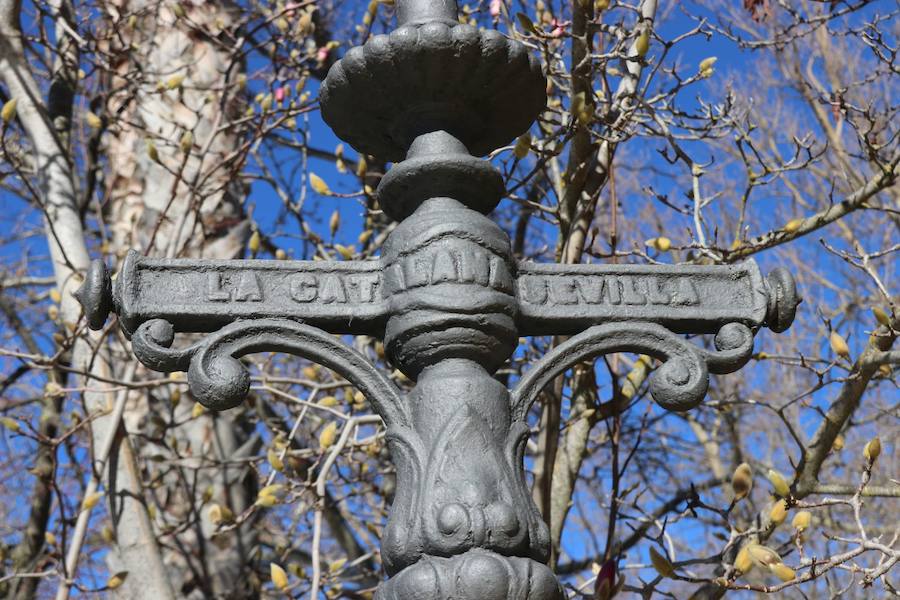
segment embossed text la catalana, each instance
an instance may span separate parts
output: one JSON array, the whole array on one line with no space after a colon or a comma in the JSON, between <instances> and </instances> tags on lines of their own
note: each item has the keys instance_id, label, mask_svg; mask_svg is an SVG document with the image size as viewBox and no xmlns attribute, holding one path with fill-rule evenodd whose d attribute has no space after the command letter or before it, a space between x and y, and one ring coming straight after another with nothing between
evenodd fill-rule
<instances>
[{"instance_id":1,"label":"embossed text la catalana","mask_svg":"<svg viewBox=\"0 0 900 600\"><path fill-rule=\"evenodd\" d=\"M377 291L381 279L378 273L303 272L284 274L270 274L247 271L227 277L218 272L207 273L206 299L210 302L263 302L274 294L288 295L293 301L305 304L309 303L338 304L375 302L378 298Z\"/></svg>"}]
</instances>

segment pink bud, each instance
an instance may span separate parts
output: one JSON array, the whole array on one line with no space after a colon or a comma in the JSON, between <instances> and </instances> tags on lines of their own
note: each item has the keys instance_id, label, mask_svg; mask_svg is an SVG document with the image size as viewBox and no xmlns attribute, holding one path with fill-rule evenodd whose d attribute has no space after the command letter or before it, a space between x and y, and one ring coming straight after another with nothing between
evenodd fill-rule
<instances>
[{"instance_id":1,"label":"pink bud","mask_svg":"<svg viewBox=\"0 0 900 600\"><path fill-rule=\"evenodd\" d=\"M328 59L329 49L325 46L318 48L316 56L316 60L321 63L323 63Z\"/></svg>"},{"instance_id":2,"label":"pink bud","mask_svg":"<svg viewBox=\"0 0 900 600\"><path fill-rule=\"evenodd\" d=\"M560 37L564 34L565 30L569 23L567 22L561 22L555 18L550 22L553 28L550 34L551 37Z\"/></svg>"},{"instance_id":3,"label":"pink bud","mask_svg":"<svg viewBox=\"0 0 900 600\"><path fill-rule=\"evenodd\" d=\"M502 5L502 0L491 0L489 7L489 13L491 17L496 18L500 16Z\"/></svg>"},{"instance_id":4,"label":"pink bud","mask_svg":"<svg viewBox=\"0 0 900 600\"><path fill-rule=\"evenodd\" d=\"M274 97L276 101L280 103L284 100L285 96L285 91L284 87L279 87L275 89L274 93Z\"/></svg>"}]
</instances>

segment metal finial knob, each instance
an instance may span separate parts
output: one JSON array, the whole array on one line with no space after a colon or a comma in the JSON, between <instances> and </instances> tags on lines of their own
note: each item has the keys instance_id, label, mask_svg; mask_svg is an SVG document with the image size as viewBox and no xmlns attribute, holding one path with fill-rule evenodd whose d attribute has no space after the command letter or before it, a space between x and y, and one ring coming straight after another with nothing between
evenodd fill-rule
<instances>
[{"instance_id":1,"label":"metal finial knob","mask_svg":"<svg viewBox=\"0 0 900 600\"><path fill-rule=\"evenodd\" d=\"M771 272L766 278L766 283L768 290L768 307L766 321L768 328L777 333L782 332L789 328L795 318L797 306L803 301L798 294L794 278L786 268L778 267Z\"/></svg>"},{"instance_id":2,"label":"metal finial knob","mask_svg":"<svg viewBox=\"0 0 900 600\"><path fill-rule=\"evenodd\" d=\"M437 197L450 197L483 214L488 214L496 207L505 191L502 175L489 162L473 157L459 140L445 131L435 131L421 135L414 140L407 155L407 159L394 165L382 179L377 189L379 203L386 214L398 221L402 221L416 210L426 200Z\"/></svg>"},{"instance_id":3,"label":"metal finial knob","mask_svg":"<svg viewBox=\"0 0 900 600\"><path fill-rule=\"evenodd\" d=\"M113 301L111 281L109 273L103 261L99 259L94 259L87 271L85 280L74 295L83 308L89 327L93 330L98 330L103 327L109 314L113 307Z\"/></svg>"}]
</instances>

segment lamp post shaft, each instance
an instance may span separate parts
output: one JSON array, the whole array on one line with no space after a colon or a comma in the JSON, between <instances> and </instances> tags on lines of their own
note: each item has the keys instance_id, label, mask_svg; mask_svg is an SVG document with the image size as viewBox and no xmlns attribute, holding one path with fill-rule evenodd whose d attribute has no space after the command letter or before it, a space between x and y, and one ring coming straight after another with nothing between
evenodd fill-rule
<instances>
[{"instance_id":1,"label":"lamp post shaft","mask_svg":"<svg viewBox=\"0 0 900 600\"><path fill-rule=\"evenodd\" d=\"M211 409L224 410L238 405L249 391L249 374L239 357L264 350L288 352L330 367L362 391L385 423L388 444L397 469L397 489L382 542L382 560L389 578L376 592L378 600L560 600L564 592L549 566L549 532L531 499L523 469L528 410L546 383L575 365L611 352L638 352L662 360L648 382L654 400L668 410L686 411L703 401L710 373L733 373L750 359L755 331L764 325L781 332L790 325L799 300L790 274L779 268L764 279L753 261L731 266L541 265L515 262L507 234L488 217L505 192L502 176L483 156L525 132L546 104L546 84L538 59L517 41L458 22L456 0L397 0L398 28L351 49L332 67L320 90L321 115L337 134L360 152L395 161L376 191L383 212L399 222L385 242L380 260L355 262L191 261L127 257L113 288L102 262L95 261L79 293L90 327L101 328L110 310L116 313L140 361L156 370L187 370L193 396ZM565 334L573 336L533 364L510 392L493 376L514 352L521 334ZM405 395L365 358L330 333L382 336L390 361L417 384ZM715 350L698 348L678 333L715 333ZM178 332L211 332L205 339L185 348L172 347Z\"/></svg>"}]
</instances>

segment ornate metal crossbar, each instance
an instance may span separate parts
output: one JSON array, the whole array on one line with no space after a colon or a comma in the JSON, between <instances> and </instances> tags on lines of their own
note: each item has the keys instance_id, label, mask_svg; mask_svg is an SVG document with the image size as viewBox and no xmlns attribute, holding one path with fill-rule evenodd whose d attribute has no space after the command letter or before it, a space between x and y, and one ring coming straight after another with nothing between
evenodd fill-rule
<instances>
[{"instance_id":1,"label":"ornate metal crossbar","mask_svg":"<svg viewBox=\"0 0 900 600\"><path fill-rule=\"evenodd\" d=\"M396 161L376 190L382 209L400 223L385 242L380 260L350 262L156 259L129 253L113 286L103 263L95 260L78 295L91 328L101 328L112 310L133 342L133 352L146 366L159 371L186 370L195 399L215 411L236 407L248 393L250 376L239 357L259 351L287 352L328 366L360 389L385 422L390 450L397 467L397 491L382 542L382 559L389 577L375 597L385 600L477 598L481 600L552 600L564 595L548 565L550 535L527 489L523 466L529 408L547 382L578 363L612 352L640 352L664 361L650 376L650 394L665 409L683 411L700 404L708 388L708 373L730 373L742 367L751 356L754 334L762 325L781 332L791 324L799 301L792 277L781 268L764 278L754 262L722 266L561 265L514 262L507 234L487 217L505 192L499 171L479 157L521 135L545 106L545 81L538 61L519 42L457 22L456 0L397 0L399 28L351 50L332 67L320 91L322 116L337 134L360 152ZM533 365L510 392L492 376L512 355L521 335L571 335ZM406 396L364 356L336 338L334 333L382 337L391 362L417 384ZM698 347L678 334L715 333L715 350ZM176 332L210 333L188 347L173 347Z\"/></svg>"}]
</instances>

